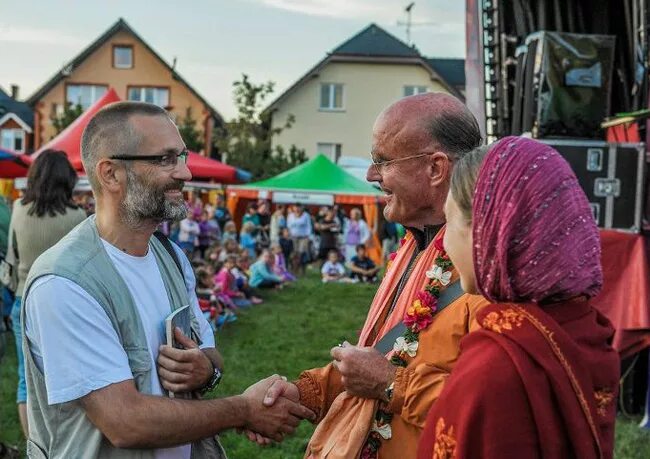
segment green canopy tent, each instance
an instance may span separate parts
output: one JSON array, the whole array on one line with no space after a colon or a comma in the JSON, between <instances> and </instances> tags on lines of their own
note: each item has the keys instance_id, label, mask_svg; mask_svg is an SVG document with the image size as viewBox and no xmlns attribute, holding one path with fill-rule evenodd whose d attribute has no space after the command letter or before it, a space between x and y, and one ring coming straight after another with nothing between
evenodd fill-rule
<instances>
[{"instance_id":1,"label":"green canopy tent","mask_svg":"<svg viewBox=\"0 0 650 459\"><path fill-rule=\"evenodd\" d=\"M324 155L320 154L310 160L294 168L268 179L244 185L228 187L229 196L236 196L257 198L260 191L273 194L282 193L296 193L296 199L288 202L299 202L304 204L339 203L346 204L350 203L375 202L377 198L383 195L381 191L367 182L358 179L335 164ZM279 198L272 199L275 203L285 198L282 194Z\"/></svg>"},{"instance_id":2,"label":"green canopy tent","mask_svg":"<svg viewBox=\"0 0 650 459\"><path fill-rule=\"evenodd\" d=\"M228 207L236 222L240 221L246 206L252 200L265 199L277 204L293 204L297 203L314 206L332 205L359 206L363 211L365 218L373 232L372 243L369 248L372 258L381 258L379 242L376 231L378 226L379 206L383 200L381 191L367 182L358 179L341 168L323 155L319 154L305 163L269 179L238 186L227 187Z\"/></svg>"}]
</instances>

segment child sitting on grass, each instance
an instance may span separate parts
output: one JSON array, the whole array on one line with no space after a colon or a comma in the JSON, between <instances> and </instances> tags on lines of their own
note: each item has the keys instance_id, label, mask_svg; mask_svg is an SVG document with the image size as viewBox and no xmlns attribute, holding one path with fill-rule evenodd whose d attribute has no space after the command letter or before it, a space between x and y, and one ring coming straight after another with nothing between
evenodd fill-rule
<instances>
[{"instance_id":1,"label":"child sitting on grass","mask_svg":"<svg viewBox=\"0 0 650 459\"><path fill-rule=\"evenodd\" d=\"M246 298L254 304L260 304L264 301L257 296L249 284L250 272L250 258L247 251L245 249L241 249L240 253L236 260L236 265L231 271L236 281L237 288L244 293Z\"/></svg>"},{"instance_id":2,"label":"child sitting on grass","mask_svg":"<svg viewBox=\"0 0 650 459\"><path fill-rule=\"evenodd\" d=\"M288 270L286 262L286 259L281 246L279 244L275 244L270 248L274 258L273 272L278 276L285 282L292 282L296 280L296 277L290 272Z\"/></svg>"},{"instance_id":3,"label":"child sitting on grass","mask_svg":"<svg viewBox=\"0 0 650 459\"><path fill-rule=\"evenodd\" d=\"M235 255L228 255L221 269L214 277L215 284L219 286L221 293L228 297L236 307L247 307L251 306L252 302L246 298L245 293L238 288L236 279L232 271L236 266L237 259Z\"/></svg>"},{"instance_id":4,"label":"child sitting on grass","mask_svg":"<svg viewBox=\"0 0 650 459\"><path fill-rule=\"evenodd\" d=\"M214 282L214 272L210 265L198 267L195 272L196 280L196 292L200 307L208 321L215 330L220 328L226 323L230 323L236 321L237 317L233 311L237 308L228 297L220 292L221 287Z\"/></svg>"},{"instance_id":5,"label":"child sitting on grass","mask_svg":"<svg viewBox=\"0 0 650 459\"><path fill-rule=\"evenodd\" d=\"M348 266L351 272L351 278L356 279L362 282L373 283L377 281L377 274L379 269L371 259L367 255L365 245L360 244L356 246L356 255L353 256Z\"/></svg>"},{"instance_id":6,"label":"child sitting on grass","mask_svg":"<svg viewBox=\"0 0 650 459\"><path fill-rule=\"evenodd\" d=\"M255 288L281 288L283 282L282 278L277 275L273 272L273 260L271 252L266 249L262 251L258 261L251 265L250 285Z\"/></svg>"},{"instance_id":7,"label":"child sitting on grass","mask_svg":"<svg viewBox=\"0 0 650 459\"><path fill-rule=\"evenodd\" d=\"M330 250L328 253L328 259L323 265L321 270L322 278L322 282L327 283L331 282L354 283L356 281L346 276L346 272L344 266L339 260L339 253L335 250Z\"/></svg>"},{"instance_id":8,"label":"child sitting on grass","mask_svg":"<svg viewBox=\"0 0 650 459\"><path fill-rule=\"evenodd\" d=\"M219 252L218 261L224 263L228 255L233 255L238 256L240 249L238 242L235 240L231 239L227 240L223 243L223 249Z\"/></svg>"}]
</instances>

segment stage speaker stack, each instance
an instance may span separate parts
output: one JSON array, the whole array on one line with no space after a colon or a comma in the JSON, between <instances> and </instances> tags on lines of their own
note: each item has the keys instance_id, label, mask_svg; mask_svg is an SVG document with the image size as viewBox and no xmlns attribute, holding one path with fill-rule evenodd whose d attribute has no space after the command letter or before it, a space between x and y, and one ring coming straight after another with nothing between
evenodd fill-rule
<instances>
[{"instance_id":1,"label":"stage speaker stack","mask_svg":"<svg viewBox=\"0 0 650 459\"><path fill-rule=\"evenodd\" d=\"M516 52L517 68L515 78L513 113L511 128L513 134L531 133L534 138L565 137L592 139L602 138L600 124L609 114L612 75L614 64L615 36L541 31L530 34Z\"/></svg>"}]
</instances>

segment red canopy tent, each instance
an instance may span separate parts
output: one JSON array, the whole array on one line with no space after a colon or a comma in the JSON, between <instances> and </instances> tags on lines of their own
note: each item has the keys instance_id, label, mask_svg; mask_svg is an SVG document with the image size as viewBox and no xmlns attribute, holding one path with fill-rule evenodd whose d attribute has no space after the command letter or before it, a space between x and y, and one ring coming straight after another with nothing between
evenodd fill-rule
<instances>
[{"instance_id":1,"label":"red canopy tent","mask_svg":"<svg viewBox=\"0 0 650 459\"><path fill-rule=\"evenodd\" d=\"M62 150L66 153L73 167L79 172L84 172L81 159L80 144L83 131L90 120L100 109L107 105L121 100L113 88L109 88L106 94L81 114L77 119L58 135L44 145L32 155L34 159L45 149ZM188 166L193 175L193 179L214 180L220 183L229 184L237 183L237 169L210 158L204 157L191 151L188 160Z\"/></svg>"},{"instance_id":2,"label":"red canopy tent","mask_svg":"<svg viewBox=\"0 0 650 459\"><path fill-rule=\"evenodd\" d=\"M10 179L24 177L27 175L28 169L32 161L31 157L25 154L2 148L0 148L0 179Z\"/></svg>"}]
</instances>

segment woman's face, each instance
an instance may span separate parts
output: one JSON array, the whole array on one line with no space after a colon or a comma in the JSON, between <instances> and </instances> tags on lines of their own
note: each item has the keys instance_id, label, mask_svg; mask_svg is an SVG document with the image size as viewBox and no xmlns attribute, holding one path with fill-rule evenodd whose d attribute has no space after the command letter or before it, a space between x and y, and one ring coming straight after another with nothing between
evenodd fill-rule
<instances>
[{"instance_id":1,"label":"woman's face","mask_svg":"<svg viewBox=\"0 0 650 459\"><path fill-rule=\"evenodd\" d=\"M460 276L461 285L464 291L470 294L477 294L478 290L476 284L473 262L473 240L471 224L462 213L452 196L450 191L445 204L446 228L443 242L445 250L456 268Z\"/></svg>"}]
</instances>

